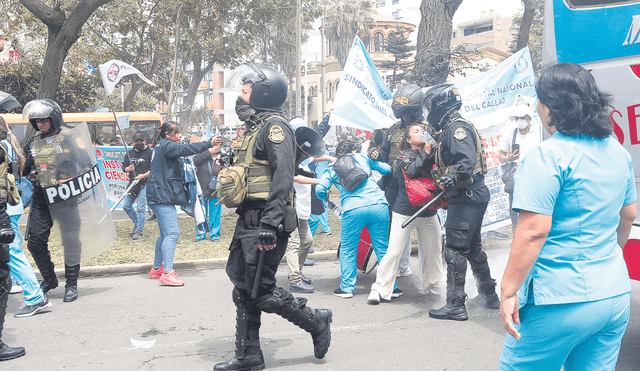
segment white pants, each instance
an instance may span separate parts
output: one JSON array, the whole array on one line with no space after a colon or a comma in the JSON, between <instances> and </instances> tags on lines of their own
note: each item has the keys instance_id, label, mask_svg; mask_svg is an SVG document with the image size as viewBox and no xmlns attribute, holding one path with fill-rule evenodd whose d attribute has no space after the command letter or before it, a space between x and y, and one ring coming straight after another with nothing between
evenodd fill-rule
<instances>
[{"instance_id":1,"label":"white pants","mask_svg":"<svg viewBox=\"0 0 640 371\"><path fill-rule=\"evenodd\" d=\"M438 285L443 285L445 278L445 271L442 253L442 239L440 225L437 215L430 217L420 217L411 222L406 228L402 229L402 223L409 219L411 215L404 215L393 212L389 240L389 246L385 255L377 268L376 282L372 286L372 290L376 290L384 300L390 300L393 290L400 260L404 251L406 242L415 228L418 234L421 264L423 268L422 280L423 287L426 292Z\"/></svg>"}]
</instances>

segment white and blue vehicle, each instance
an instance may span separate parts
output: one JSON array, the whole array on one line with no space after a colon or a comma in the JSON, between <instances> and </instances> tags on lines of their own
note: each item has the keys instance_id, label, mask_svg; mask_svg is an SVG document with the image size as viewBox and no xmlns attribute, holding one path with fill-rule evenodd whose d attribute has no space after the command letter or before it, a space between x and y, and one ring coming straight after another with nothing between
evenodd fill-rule
<instances>
[{"instance_id":1,"label":"white and blue vehicle","mask_svg":"<svg viewBox=\"0 0 640 371\"><path fill-rule=\"evenodd\" d=\"M615 136L632 155L637 187L640 191L640 131L638 127L640 123L640 0L547 0L545 4L543 47L543 64L569 62L580 64L591 71L599 87L613 95L613 107L609 114L614 127ZM640 280L640 216L634 224L629 241L623 250L631 278Z\"/></svg>"}]
</instances>

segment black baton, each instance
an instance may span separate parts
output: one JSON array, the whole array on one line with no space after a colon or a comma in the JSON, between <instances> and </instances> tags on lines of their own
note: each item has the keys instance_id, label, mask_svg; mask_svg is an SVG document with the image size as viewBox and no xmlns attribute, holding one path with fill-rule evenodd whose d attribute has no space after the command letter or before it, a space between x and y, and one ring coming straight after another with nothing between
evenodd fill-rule
<instances>
[{"instance_id":1,"label":"black baton","mask_svg":"<svg viewBox=\"0 0 640 371\"><path fill-rule=\"evenodd\" d=\"M256 271L256 275L254 281L251 297L252 300L256 300L258 295L258 291L261 279L261 275L264 263L265 256L266 254L266 250L260 250L260 254L258 264Z\"/></svg>"},{"instance_id":2,"label":"black baton","mask_svg":"<svg viewBox=\"0 0 640 371\"><path fill-rule=\"evenodd\" d=\"M264 250L260 250L260 254L257 268L253 286L251 294L251 299L255 300L257 299L259 287L261 279L261 275L263 268L265 256L267 251L263 249ZM278 233L281 233L284 229L283 225L279 225L277 229ZM276 241L277 244L277 238Z\"/></svg>"},{"instance_id":3,"label":"black baton","mask_svg":"<svg viewBox=\"0 0 640 371\"><path fill-rule=\"evenodd\" d=\"M404 229L423 212L430 207L436 202L440 200L446 193L444 191L442 192L441 192L419 210L403 223L401 227Z\"/></svg>"}]
</instances>

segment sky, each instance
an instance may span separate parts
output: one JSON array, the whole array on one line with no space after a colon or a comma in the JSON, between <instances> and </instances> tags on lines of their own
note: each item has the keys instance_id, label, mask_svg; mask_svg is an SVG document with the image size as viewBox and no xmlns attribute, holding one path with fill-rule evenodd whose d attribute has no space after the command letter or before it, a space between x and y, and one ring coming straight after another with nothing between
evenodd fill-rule
<instances>
[{"instance_id":1,"label":"sky","mask_svg":"<svg viewBox=\"0 0 640 371\"><path fill-rule=\"evenodd\" d=\"M512 17L516 13L522 12L523 6L521 0L464 0L461 4L454 15L453 22L454 27L459 23L467 22L479 18L481 12L484 8L494 10L496 15ZM303 48L303 52L306 56L306 59L311 61L321 59L319 46L320 38L317 28L320 22L316 22L316 31L310 33L310 40ZM415 22L419 22L419 13L416 13ZM419 3L419 0L405 0L399 3L410 1ZM392 0L387 0L389 4ZM408 19L405 21L414 21ZM417 31L413 33L417 35Z\"/></svg>"}]
</instances>

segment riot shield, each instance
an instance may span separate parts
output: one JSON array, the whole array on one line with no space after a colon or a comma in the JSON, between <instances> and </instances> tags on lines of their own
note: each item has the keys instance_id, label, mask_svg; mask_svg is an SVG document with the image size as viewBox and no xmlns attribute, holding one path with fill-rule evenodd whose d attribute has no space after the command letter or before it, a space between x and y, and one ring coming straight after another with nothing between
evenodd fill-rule
<instances>
[{"instance_id":1,"label":"riot shield","mask_svg":"<svg viewBox=\"0 0 640 371\"><path fill-rule=\"evenodd\" d=\"M63 127L60 133L54 136L34 141L31 147L37 169L37 175L44 192L54 224L53 228L64 246L65 265L77 265L98 255L112 245L116 238L116 234L107 199L107 192L98 169L87 125L84 123L72 129Z\"/></svg>"}]
</instances>

